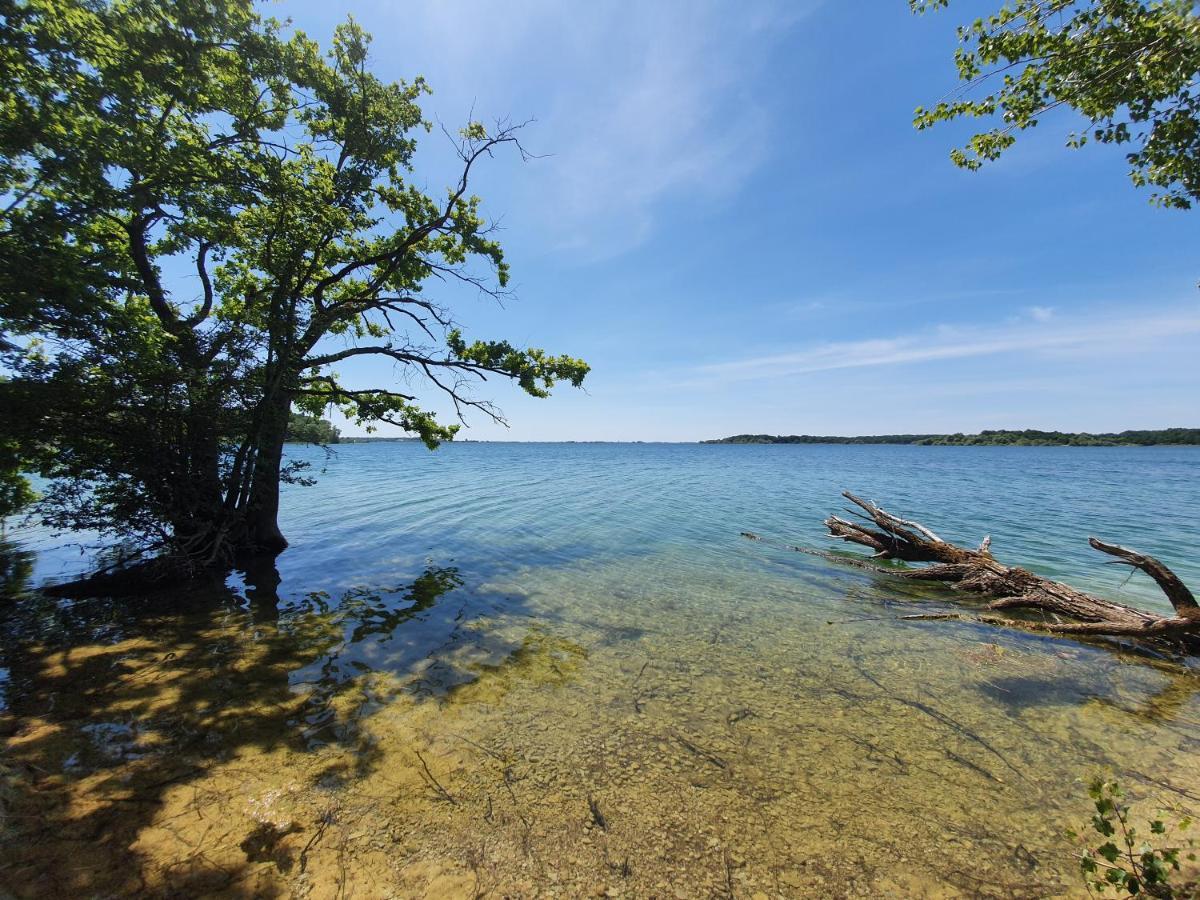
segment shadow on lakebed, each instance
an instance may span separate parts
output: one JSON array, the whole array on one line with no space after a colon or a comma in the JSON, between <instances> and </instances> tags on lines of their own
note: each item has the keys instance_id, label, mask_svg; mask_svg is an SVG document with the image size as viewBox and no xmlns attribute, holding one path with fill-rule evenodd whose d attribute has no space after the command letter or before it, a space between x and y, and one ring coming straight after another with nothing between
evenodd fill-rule
<instances>
[{"instance_id":1,"label":"shadow on lakebed","mask_svg":"<svg viewBox=\"0 0 1200 900\"><path fill-rule=\"evenodd\" d=\"M280 577L270 565L237 574L238 587L211 585L146 596L68 601L28 592L4 601L0 730L6 749L0 768L0 885L18 896L179 895L270 896L285 892L280 877L337 880L333 866L312 864L347 813L342 787L375 771L385 754L363 724L399 696L411 705L451 703L505 667L527 669L540 652L553 654L561 678L578 652L535 632L519 638L487 626L490 615L521 616L521 600L466 592L456 568L429 566L407 584L384 590L352 589L335 598L321 591L284 602L276 592ZM411 784L424 784L421 760L412 759ZM10 596L20 588L20 571L12 570Z\"/></svg>"}]
</instances>

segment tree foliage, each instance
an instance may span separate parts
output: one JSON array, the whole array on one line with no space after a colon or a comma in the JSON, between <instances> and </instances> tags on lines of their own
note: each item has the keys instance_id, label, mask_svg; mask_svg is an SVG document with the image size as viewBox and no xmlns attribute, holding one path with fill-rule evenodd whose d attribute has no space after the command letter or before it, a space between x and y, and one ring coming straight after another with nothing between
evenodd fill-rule
<instances>
[{"instance_id":1,"label":"tree foliage","mask_svg":"<svg viewBox=\"0 0 1200 900\"><path fill-rule=\"evenodd\" d=\"M1086 127L1069 137L1068 146L1080 147L1090 141L1125 146L1133 183L1154 189L1153 200L1166 207L1189 208L1200 196L1200 21L1192 0L1009 0L998 12L957 29L961 46L954 57L962 86L930 109L918 108L914 121L918 130L959 118L1000 118L1000 125L976 134L965 147L951 152L956 165L973 170L1001 156L1015 142L1017 133L1033 127L1059 106L1073 108L1087 119ZM949 6L952 0L908 0L917 13Z\"/></svg>"},{"instance_id":2,"label":"tree foliage","mask_svg":"<svg viewBox=\"0 0 1200 900\"><path fill-rule=\"evenodd\" d=\"M317 416L313 416L300 413L292 413L289 418L286 440L290 442L295 442L325 445L340 442L340 432L338 428L328 421Z\"/></svg>"},{"instance_id":3,"label":"tree foliage","mask_svg":"<svg viewBox=\"0 0 1200 900\"><path fill-rule=\"evenodd\" d=\"M0 522L25 508L36 498L29 481L22 473L22 464L16 443L10 440L0 440Z\"/></svg>"},{"instance_id":4,"label":"tree foliage","mask_svg":"<svg viewBox=\"0 0 1200 900\"><path fill-rule=\"evenodd\" d=\"M509 281L504 255L468 186L476 167L501 149L521 151L517 128L470 123L456 138L461 174L441 197L429 195L410 180L417 137L431 130L419 107L424 81L385 83L370 72L367 34L352 20L338 27L326 54L309 38L261 15L250 0L0 0L0 361L15 377L0 386L0 417L26 460L52 481L40 509L55 526L93 528L155 543L184 557L214 562L244 551L280 551L286 544L276 525L280 481L294 475L281 456L292 407L315 416L332 404L358 423L392 423L435 445L457 431L420 404L415 387L444 392L460 416L469 409L500 417L470 386L493 375L512 380L530 394L544 397L559 380L578 386L589 369L581 360L465 336L430 287L457 284L498 297ZM386 360L402 375L402 386L348 387L337 373L337 364L358 357Z\"/></svg>"}]
</instances>

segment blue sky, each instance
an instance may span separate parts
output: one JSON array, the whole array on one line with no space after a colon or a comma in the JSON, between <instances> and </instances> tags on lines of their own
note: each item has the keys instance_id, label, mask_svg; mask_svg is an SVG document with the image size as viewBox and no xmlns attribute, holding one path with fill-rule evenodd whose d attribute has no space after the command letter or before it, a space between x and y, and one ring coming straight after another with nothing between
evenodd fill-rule
<instances>
[{"instance_id":1,"label":"blue sky","mask_svg":"<svg viewBox=\"0 0 1200 900\"><path fill-rule=\"evenodd\" d=\"M374 71L387 79L424 75L435 92L423 103L428 115L454 129L469 118L533 120L524 141L540 158L523 163L514 155L492 159L474 186L498 221L517 289L504 308L474 295L445 294L470 336L500 338L585 358L594 367L583 392L561 387L550 400L535 400L494 381L480 389L506 413L508 429L476 416L462 438L515 440L694 440L742 432L833 434L960 431L1012 427L1100 430L1200 425L1200 260L1196 252L1200 214L1158 210L1129 182L1121 155L1108 148L1065 149L1071 115L1048 119L1003 160L977 175L953 168L947 152L969 132L954 125L919 134L911 126L913 107L934 102L955 86L953 27L989 7L969 0L937 15L912 16L904 0L572 3L561 0L430 0L420 3L280 1L268 8L326 44L335 24L350 13L374 35ZM419 151L416 182L440 194L450 175L447 141L435 130ZM395 377L389 366L343 369L348 383L377 384ZM445 409L431 392L427 406Z\"/></svg>"}]
</instances>

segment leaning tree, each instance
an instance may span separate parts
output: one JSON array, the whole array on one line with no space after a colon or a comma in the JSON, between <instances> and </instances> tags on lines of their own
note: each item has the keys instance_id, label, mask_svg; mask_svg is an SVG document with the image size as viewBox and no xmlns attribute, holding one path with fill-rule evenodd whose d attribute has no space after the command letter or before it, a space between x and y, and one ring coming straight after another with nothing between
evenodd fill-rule
<instances>
[{"instance_id":1,"label":"leaning tree","mask_svg":"<svg viewBox=\"0 0 1200 900\"><path fill-rule=\"evenodd\" d=\"M508 268L468 183L481 162L503 148L523 155L515 127L470 124L452 139L462 165L444 196L430 196L411 182L416 136L431 130L418 104L424 81L387 83L370 73L367 35L353 20L339 27L327 54L307 37L261 15L248 0L0 0L0 362L10 376L0 384L1 424L25 463L50 479L39 512L55 527L96 529L140 542L190 566L222 564L244 553L279 552L287 545L277 523L280 483L300 477L284 458L283 445L292 409L313 413L334 406L359 423L388 422L420 436L431 448L456 432L418 404L414 386L447 395L460 419L470 407L497 418L498 410L472 392L472 382L494 375L513 380L530 395L545 396L559 379L578 386L589 369L582 361L504 342L467 339L429 286L460 284L498 297L507 284ZM358 357L385 360L401 371L397 382L364 388L339 378L337 364Z\"/></svg>"}]
</instances>

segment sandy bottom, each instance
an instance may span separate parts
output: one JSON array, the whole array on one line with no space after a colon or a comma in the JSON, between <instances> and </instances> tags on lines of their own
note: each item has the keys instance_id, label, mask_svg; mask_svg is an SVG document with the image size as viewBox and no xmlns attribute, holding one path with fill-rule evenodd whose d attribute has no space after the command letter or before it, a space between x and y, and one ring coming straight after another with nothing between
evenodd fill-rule
<instances>
[{"instance_id":1,"label":"sandy bottom","mask_svg":"<svg viewBox=\"0 0 1200 900\"><path fill-rule=\"evenodd\" d=\"M1090 816L1085 782L1095 774L1116 775L1136 800L1136 814L1200 812L1200 682L1183 671L1092 647L945 622L902 622L896 607L933 600L818 567L764 576L748 590L744 572L705 573L703 592L667 558L525 570L467 587L458 571L433 567L398 591L311 595L274 606L232 596L171 598L184 612L137 617L121 604L22 601L8 617L0 797L0 886L19 897L150 896L297 897L1040 897L1086 895L1074 861L1080 845L1064 834Z\"/></svg>"}]
</instances>

